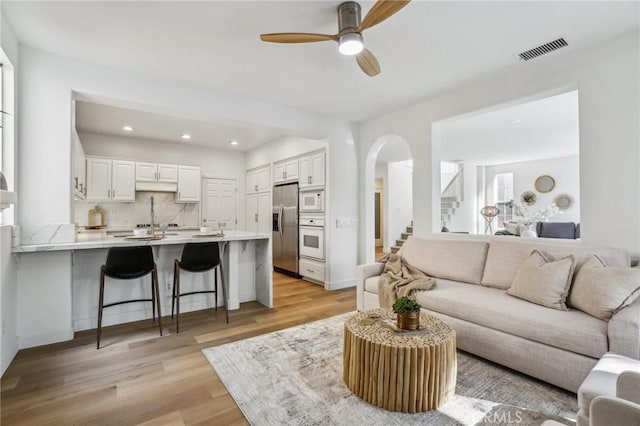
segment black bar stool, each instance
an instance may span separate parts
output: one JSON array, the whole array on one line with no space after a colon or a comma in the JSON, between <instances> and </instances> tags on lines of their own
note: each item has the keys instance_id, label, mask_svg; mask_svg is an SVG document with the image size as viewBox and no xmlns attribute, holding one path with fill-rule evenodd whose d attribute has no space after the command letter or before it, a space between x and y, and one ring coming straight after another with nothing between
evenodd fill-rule
<instances>
[{"instance_id":1,"label":"black bar stool","mask_svg":"<svg viewBox=\"0 0 640 426\"><path fill-rule=\"evenodd\" d=\"M174 271L172 305L172 319L174 315L174 307L176 314L176 332L179 333L180 301L180 297L194 294L211 293L215 293L215 309L217 312L217 270L220 265L220 257L219 246L217 242L207 242L205 243L185 243L183 250L181 260L175 260ZM205 272L214 269L214 285L213 290L205 290L182 293L180 291L180 271L183 270L194 273ZM222 282L222 290L226 321L229 322L226 304L226 290Z\"/></svg>"},{"instance_id":2,"label":"black bar stool","mask_svg":"<svg viewBox=\"0 0 640 426\"><path fill-rule=\"evenodd\" d=\"M103 309L107 307L128 303L139 302L152 302L153 321L155 324L156 306L157 310L160 333L162 337L161 311L157 271L153 256L152 248L149 246L143 246L139 247L111 247L108 252L106 264L101 267L97 339L97 350L100 345ZM151 273L151 299L139 299L120 301L104 305L104 295L105 277L123 280L128 280L142 277Z\"/></svg>"}]
</instances>

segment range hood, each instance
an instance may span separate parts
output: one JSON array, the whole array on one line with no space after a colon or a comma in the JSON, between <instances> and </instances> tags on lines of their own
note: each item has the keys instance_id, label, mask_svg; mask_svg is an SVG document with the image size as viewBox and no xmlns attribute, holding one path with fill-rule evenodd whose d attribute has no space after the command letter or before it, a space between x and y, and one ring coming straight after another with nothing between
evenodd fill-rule
<instances>
[{"instance_id":1,"label":"range hood","mask_svg":"<svg viewBox=\"0 0 640 426\"><path fill-rule=\"evenodd\" d=\"M177 183L150 182L136 182L135 191L140 191L161 192L177 192Z\"/></svg>"}]
</instances>

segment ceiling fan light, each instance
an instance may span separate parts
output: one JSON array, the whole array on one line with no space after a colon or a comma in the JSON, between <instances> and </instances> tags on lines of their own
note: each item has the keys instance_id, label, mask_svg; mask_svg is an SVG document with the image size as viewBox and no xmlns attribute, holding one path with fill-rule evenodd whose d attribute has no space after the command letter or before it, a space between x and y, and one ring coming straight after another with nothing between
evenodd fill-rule
<instances>
[{"instance_id":1,"label":"ceiling fan light","mask_svg":"<svg viewBox=\"0 0 640 426\"><path fill-rule=\"evenodd\" d=\"M362 34L358 33L354 32L355 33L347 33L340 37L339 44L339 51L341 54L351 56L356 55L362 51L364 47Z\"/></svg>"}]
</instances>

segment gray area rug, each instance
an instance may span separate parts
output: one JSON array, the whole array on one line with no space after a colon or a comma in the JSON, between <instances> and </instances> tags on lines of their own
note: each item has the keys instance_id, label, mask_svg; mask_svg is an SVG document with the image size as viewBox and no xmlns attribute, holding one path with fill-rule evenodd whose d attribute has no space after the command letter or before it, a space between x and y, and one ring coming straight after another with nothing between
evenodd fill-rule
<instances>
[{"instance_id":1,"label":"gray area rug","mask_svg":"<svg viewBox=\"0 0 640 426\"><path fill-rule=\"evenodd\" d=\"M350 392L342 380L342 365L343 323L351 313L203 350L204 354L250 423L254 425L409 425L539 425L549 418L572 426L578 409L576 395L463 352L458 351L458 367L456 395L436 411L414 414L390 412L365 402Z\"/></svg>"}]
</instances>

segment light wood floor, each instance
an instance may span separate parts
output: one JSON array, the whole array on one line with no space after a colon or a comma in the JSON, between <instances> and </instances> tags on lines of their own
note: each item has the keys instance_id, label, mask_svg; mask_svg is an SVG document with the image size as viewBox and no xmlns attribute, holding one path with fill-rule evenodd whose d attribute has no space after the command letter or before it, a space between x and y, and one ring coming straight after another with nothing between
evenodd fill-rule
<instances>
[{"instance_id":1,"label":"light wood floor","mask_svg":"<svg viewBox=\"0 0 640 426\"><path fill-rule=\"evenodd\" d=\"M2 426L17 425L224 425L247 424L241 412L201 352L202 349L250 337L355 310L356 306L355 288L329 292L317 285L274 273L274 309L268 309L255 302L242 304L240 310L230 311L230 324L225 323L223 310L219 308L217 314L210 310L181 315L181 332L175 335L175 325L165 316L165 336L159 337L157 328L150 320L104 328L101 349L95 350L95 331L78 332L74 340L20 351L2 378L1 405L1 422Z\"/></svg>"}]
</instances>

